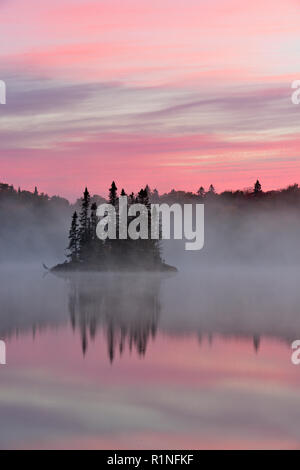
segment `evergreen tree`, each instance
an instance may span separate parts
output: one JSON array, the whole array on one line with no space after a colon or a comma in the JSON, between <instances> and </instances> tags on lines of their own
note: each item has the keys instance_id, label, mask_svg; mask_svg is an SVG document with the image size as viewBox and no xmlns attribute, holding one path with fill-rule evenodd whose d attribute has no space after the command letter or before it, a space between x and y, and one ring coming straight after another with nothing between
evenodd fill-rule
<instances>
[{"instance_id":1,"label":"evergreen tree","mask_svg":"<svg viewBox=\"0 0 300 470\"><path fill-rule=\"evenodd\" d=\"M73 214L72 219L71 225L69 233L69 243L68 248L69 252L67 256L71 261L77 261L78 257L78 218L76 210Z\"/></svg>"},{"instance_id":2,"label":"evergreen tree","mask_svg":"<svg viewBox=\"0 0 300 470\"><path fill-rule=\"evenodd\" d=\"M260 183L259 180L257 180L254 186L254 194L257 194L255 195L262 193L262 188Z\"/></svg>"},{"instance_id":3,"label":"evergreen tree","mask_svg":"<svg viewBox=\"0 0 300 470\"><path fill-rule=\"evenodd\" d=\"M145 190L149 198L150 201L150 199L152 194L150 186L147 184L144 190Z\"/></svg>"},{"instance_id":4,"label":"evergreen tree","mask_svg":"<svg viewBox=\"0 0 300 470\"><path fill-rule=\"evenodd\" d=\"M89 213L90 199L90 195L86 187L81 202L81 210L79 220L80 224L79 233L79 250L80 260L84 260L87 253L87 247L90 237L90 222Z\"/></svg>"},{"instance_id":5,"label":"evergreen tree","mask_svg":"<svg viewBox=\"0 0 300 470\"><path fill-rule=\"evenodd\" d=\"M215 194L216 192L214 187L212 183L209 188L209 193L211 194Z\"/></svg>"},{"instance_id":6,"label":"evergreen tree","mask_svg":"<svg viewBox=\"0 0 300 470\"><path fill-rule=\"evenodd\" d=\"M129 195L129 205L131 205L135 203L135 196L133 192Z\"/></svg>"},{"instance_id":7,"label":"evergreen tree","mask_svg":"<svg viewBox=\"0 0 300 470\"><path fill-rule=\"evenodd\" d=\"M198 189L197 193L200 198L204 198L205 194L205 190L203 186L202 186Z\"/></svg>"},{"instance_id":8,"label":"evergreen tree","mask_svg":"<svg viewBox=\"0 0 300 470\"><path fill-rule=\"evenodd\" d=\"M91 219L90 228L90 236L92 240L94 240L96 239L96 235L97 217L96 213L97 211L97 205L96 203L92 203L91 208L91 212L90 221Z\"/></svg>"},{"instance_id":9,"label":"evergreen tree","mask_svg":"<svg viewBox=\"0 0 300 470\"><path fill-rule=\"evenodd\" d=\"M114 181L113 181L109 190L109 203L113 205L114 206L116 206L117 202L117 187Z\"/></svg>"},{"instance_id":10,"label":"evergreen tree","mask_svg":"<svg viewBox=\"0 0 300 470\"><path fill-rule=\"evenodd\" d=\"M155 188L152 193L151 196L151 201L154 203L158 203L159 201L159 194L157 189Z\"/></svg>"},{"instance_id":11,"label":"evergreen tree","mask_svg":"<svg viewBox=\"0 0 300 470\"><path fill-rule=\"evenodd\" d=\"M161 261L160 250L160 241L155 239L151 239L151 227L152 223L151 214L151 206L149 198L149 190L146 185L146 187L140 190L137 197L137 202L142 204L146 206L148 213L148 240L139 240L139 245L138 249L141 251L142 255L141 261L146 265L150 266L154 266ZM160 232L159 226L158 231Z\"/></svg>"}]
</instances>

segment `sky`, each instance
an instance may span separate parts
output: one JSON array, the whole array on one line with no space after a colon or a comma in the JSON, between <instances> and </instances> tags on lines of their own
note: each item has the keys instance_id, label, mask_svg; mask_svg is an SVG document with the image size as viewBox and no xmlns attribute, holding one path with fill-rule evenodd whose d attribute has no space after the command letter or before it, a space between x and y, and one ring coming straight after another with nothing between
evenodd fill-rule
<instances>
[{"instance_id":1,"label":"sky","mask_svg":"<svg viewBox=\"0 0 300 470\"><path fill-rule=\"evenodd\" d=\"M236 0L50 0L0 0L1 45L0 50L0 79L5 81L7 89L6 105L0 105L0 180L29 190L37 185L40 191L64 196L74 200L86 185L92 193L105 195L112 180L129 192L136 191L147 184L161 193L175 189L196 191L201 185L206 188L212 183L218 191L250 187L258 177L264 189L280 188L297 182L300 168L300 106L293 105L291 83L300 78L300 71L297 65L300 51L299 0L253 0L247 3Z\"/></svg>"}]
</instances>

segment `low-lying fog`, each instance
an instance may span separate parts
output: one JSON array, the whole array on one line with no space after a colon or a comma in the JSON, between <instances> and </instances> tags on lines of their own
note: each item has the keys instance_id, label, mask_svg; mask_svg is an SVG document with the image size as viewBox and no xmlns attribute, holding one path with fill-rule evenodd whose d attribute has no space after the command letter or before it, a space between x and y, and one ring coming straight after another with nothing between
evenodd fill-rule
<instances>
[{"instance_id":1,"label":"low-lying fog","mask_svg":"<svg viewBox=\"0 0 300 470\"><path fill-rule=\"evenodd\" d=\"M50 273L43 277L42 269L22 266L6 266L1 269L0 295L1 299L0 328L0 338L4 339L16 335L27 333L37 334L48 328L56 328L68 325L79 331L82 338L82 348L86 349L89 341L101 331L105 333L108 341L112 341L118 345L133 342L139 353L145 351L149 336L154 337L158 329L168 335L196 335L200 338L207 337L212 341L215 334L230 337L251 337L257 348L261 335L289 342L300 334L300 291L298 287L298 268L290 267L282 270L276 269L252 267L213 267L194 270L184 268L176 275L151 274L137 275L130 273L96 273L73 274L67 278L57 277Z\"/></svg>"},{"instance_id":2,"label":"low-lying fog","mask_svg":"<svg viewBox=\"0 0 300 470\"><path fill-rule=\"evenodd\" d=\"M184 251L184 241L162 241L163 259L179 269L175 276L99 273L75 275L68 279L59 278L42 270L42 262L50 266L64 260L68 233L68 220L64 217L55 217L38 225L36 218L23 217L22 222L14 228L7 220L0 230L0 258L2 262L0 270L0 296L1 300L0 323L0 339L19 333L70 324L81 331L84 350L89 338L101 329L121 341L138 337L138 347L142 350L149 335L154 336L158 328L168 334L196 334L200 339L206 335L211 339L214 334L233 336L251 336L257 347L260 336L268 336L290 341L300 330L300 291L298 287L300 267L300 250L299 246L300 218L297 209L274 205L267 210L262 207L242 211L232 206L226 208L222 206L205 206L205 241L203 251Z\"/></svg>"}]
</instances>

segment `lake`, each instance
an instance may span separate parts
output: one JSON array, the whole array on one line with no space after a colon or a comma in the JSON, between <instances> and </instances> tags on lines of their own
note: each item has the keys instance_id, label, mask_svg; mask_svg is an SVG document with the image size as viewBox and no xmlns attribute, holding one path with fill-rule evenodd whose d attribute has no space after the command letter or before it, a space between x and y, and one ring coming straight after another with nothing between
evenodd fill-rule
<instances>
[{"instance_id":1,"label":"lake","mask_svg":"<svg viewBox=\"0 0 300 470\"><path fill-rule=\"evenodd\" d=\"M0 339L6 342L7 364L0 366L0 447L18 449L247 449L299 448L300 444L300 367L291 363L291 341L300 338L300 303L299 274L297 268L218 267L184 268L175 275L118 273L86 273L65 278L47 274L34 266L2 266L0 274Z\"/></svg>"}]
</instances>

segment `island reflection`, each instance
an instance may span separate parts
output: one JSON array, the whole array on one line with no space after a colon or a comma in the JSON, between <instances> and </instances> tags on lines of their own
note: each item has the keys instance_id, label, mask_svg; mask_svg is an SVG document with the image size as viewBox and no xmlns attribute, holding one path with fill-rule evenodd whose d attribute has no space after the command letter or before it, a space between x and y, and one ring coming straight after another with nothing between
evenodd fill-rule
<instances>
[{"instance_id":1,"label":"island reflection","mask_svg":"<svg viewBox=\"0 0 300 470\"><path fill-rule=\"evenodd\" d=\"M248 338L252 340L254 350L258 352L261 338L269 337L288 344L300 336L300 291L297 287L297 273L293 269L282 272L274 270L259 272L255 269L246 271L237 268L230 270L203 270L196 273L180 273L174 276L167 276L159 274L107 273L73 273L63 278L50 274L43 278L40 272L34 271L9 269L1 278L0 292L2 304L0 316L0 338L5 340L15 336L27 335L30 331L33 336L42 335L46 329L56 330L69 327L80 334L82 353L87 355L90 342L106 339L108 358L112 362L127 349L142 357L146 354L149 341L154 340L158 332L168 336L197 336L200 345L205 338L213 345L214 337L219 336L230 339Z\"/></svg>"}]
</instances>

